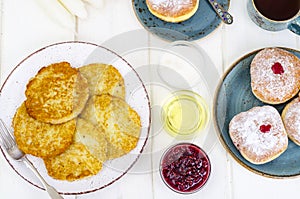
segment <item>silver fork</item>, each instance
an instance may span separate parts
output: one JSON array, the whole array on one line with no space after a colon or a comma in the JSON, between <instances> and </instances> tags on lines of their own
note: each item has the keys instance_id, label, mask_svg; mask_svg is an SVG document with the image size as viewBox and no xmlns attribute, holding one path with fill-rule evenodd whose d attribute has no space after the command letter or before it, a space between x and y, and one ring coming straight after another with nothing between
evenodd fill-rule
<instances>
[{"instance_id":1,"label":"silver fork","mask_svg":"<svg viewBox=\"0 0 300 199\"><path fill-rule=\"evenodd\" d=\"M51 198L54 199L63 199L63 197L51 186L46 182L33 165L21 150L18 148L10 129L6 126L4 122L0 118L0 141L7 152L13 159L23 161L33 172L39 179L48 193Z\"/></svg>"}]
</instances>

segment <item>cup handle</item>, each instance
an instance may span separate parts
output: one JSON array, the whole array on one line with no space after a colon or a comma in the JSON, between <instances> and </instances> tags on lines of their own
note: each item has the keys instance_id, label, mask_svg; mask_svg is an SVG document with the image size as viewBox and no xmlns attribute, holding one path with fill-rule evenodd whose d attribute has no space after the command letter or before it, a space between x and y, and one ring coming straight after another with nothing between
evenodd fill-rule
<instances>
[{"instance_id":1,"label":"cup handle","mask_svg":"<svg viewBox=\"0 0 300 199\"><path fill-rule=\"evenodd\" d=\"M288 24L288 29L298 35L300 35L300 16L298 17L292 21Z\"/></svg>"}]
</instances>

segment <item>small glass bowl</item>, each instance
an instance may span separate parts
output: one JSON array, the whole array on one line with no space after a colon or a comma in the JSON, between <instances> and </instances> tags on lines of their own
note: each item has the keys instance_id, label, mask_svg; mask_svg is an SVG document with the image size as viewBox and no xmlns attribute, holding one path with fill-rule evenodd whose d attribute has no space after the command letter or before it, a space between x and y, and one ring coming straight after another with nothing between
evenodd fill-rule
<instances>
[{"instance_id":1,"label":"small glass bowl","mask_svg":"<svg viewBox=\"0 0 300 199\"><path fill-rule=\"evenodd\" d=\"M194 193L201 189L206 183L209 178L211 171L211 164L209 159L206 153L198 146L194 144L190 143L179 143L172 146L165 151L161 158L160 163L160 175L164 183L172 190L178 193L185 194L189 194Z\"/></svg>"},{"instance_id":2,"label":"small glass bowl","mask_svg":"<svg viewBox=\"0 0 300 199\"><path fill-rule=\"evenodd\" d=\"M209 121L210 117L208 106L203 98L195 92L187 90L182 90L171 93L171 95L166 101L163 106L161 114L162 118L163 125L166 131L173 136L179 139L190 139L194 137L198 133L205 129Z\"/></svg>"}]
</instances>

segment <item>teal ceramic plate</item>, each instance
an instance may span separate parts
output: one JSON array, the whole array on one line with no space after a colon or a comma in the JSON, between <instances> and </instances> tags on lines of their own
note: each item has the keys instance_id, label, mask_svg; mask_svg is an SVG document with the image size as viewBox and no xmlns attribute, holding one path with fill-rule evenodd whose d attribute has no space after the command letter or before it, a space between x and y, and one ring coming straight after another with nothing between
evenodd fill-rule
<instances>
[{"instance_id":1,"label":"teal ceramic plate","mask_svg":"<svg viewBox=\"0 0 300 199\"><path fill-rule=\"evenodd\" d=\"M274 160L268 163L260 165L256 165L249 162L243 158L230 139L228 129L230 120L237 114L243 111L246 111L255 106L260 106L266 104L259 100L252 94L250 82L250 63L259 50L258 50L243 57L233 64L224 76L219 85L216 91L214 102L214 122L220 139L225 148L233 157L236 161L246 168L255 173L265 176L275 178L285 178L300 175L300 147L296 145L290 140L289 141L287 150L280 156ZM300 58L300 51L284 48L287 50ZM286 104L283 104L274 106L280 113Z\"/></svg>"},{"instance_id":2,"label":"teal ceramic plate","mask_svg":"<svg viewBox=\"0 0 300 199\"><path fill-rule=\"evenodd\" d=\"M198 9L194 15L189 19L185 21L177 23L171 23L161 20L149 12L145 0L132 0L133 7L135 12L138 19L145 28L154 34L164 39L172 41L179 40L186 40L190 41L195 40L202 38L206 36L215 30L221 23L221 19L217 15L207 0L200 0ZM217 0L223 6L226 11L229 7L230 0Z\"/></svg>"}]
</instances>

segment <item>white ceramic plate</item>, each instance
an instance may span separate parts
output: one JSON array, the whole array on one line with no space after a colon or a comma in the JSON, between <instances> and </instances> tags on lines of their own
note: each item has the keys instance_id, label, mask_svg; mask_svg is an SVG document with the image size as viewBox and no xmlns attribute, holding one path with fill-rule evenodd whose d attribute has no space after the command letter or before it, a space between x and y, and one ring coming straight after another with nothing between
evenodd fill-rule
<instances>
[{"instance_id":1,"label":"white ceramic plate","mask_svg":"<svg viewBox=\"0 0 300 199\"><path fill-rule=\"evenodd\" d=\"M149 134L150 122L150 109L149 98L143 83L138 75L129 63L115 53L108 49L91 43L75 42L65 42L48 46L37 51L30 55L14 68L2 86L0 92L0 107L1 117L6 124L10 125L16 110L25 99L25 93L26 85L30 78L34 77L40 68L56 62L67 61L74 67L78 67L92 63L101 63L112 64L117 68L124 78L126 89L126 100L132 108L136 110L141 117L142 127L140 139L136 148L126 155L110 161L105 162L102 170L96 175L85 179L72 182L55 180L48 175L42 159L28 155L30 160L49 184L53 186L62 194L80 194L95 191L106 187L121 178L135 163L144 149ZM1 147L1 151L12 168L24 179L35 186L43 189L42 185L29 169L21 162L16 161L10 158Z\"/></svg>"}]
</instances>

